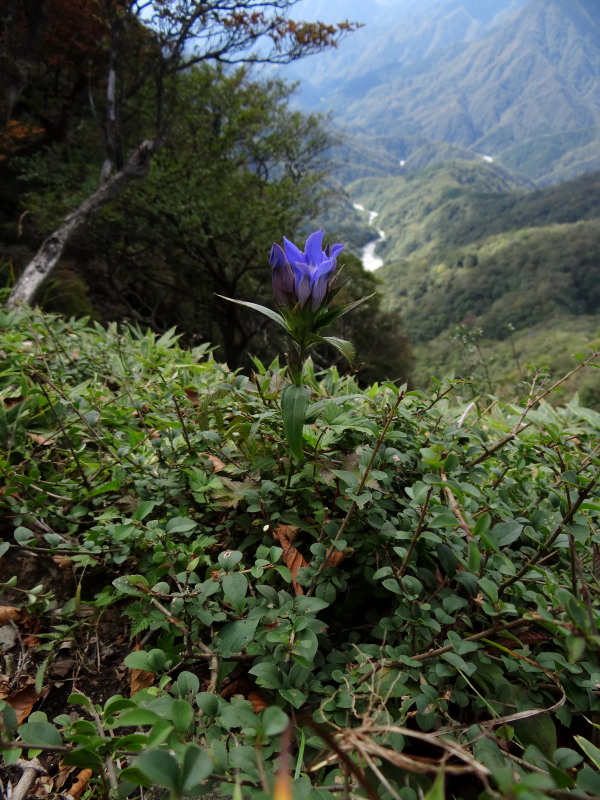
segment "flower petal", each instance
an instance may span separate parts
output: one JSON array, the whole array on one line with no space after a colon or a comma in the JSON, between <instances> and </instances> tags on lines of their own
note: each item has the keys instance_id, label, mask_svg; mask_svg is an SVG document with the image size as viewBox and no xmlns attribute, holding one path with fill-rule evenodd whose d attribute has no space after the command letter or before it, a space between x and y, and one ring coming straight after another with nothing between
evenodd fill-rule
<instances>
[{"instance_id":1,"label":"flower petal","mask_svg":"<svg viewBox=\"0 0 600 800\"><path fill-rule=\"evenodd\" d=\"M311 308L316 311L322 304L328 289L328 275L322 275L313 283L311 295Z\"/></svg>"},{"instance_id":2,"label":"flower petal","mask_svg":"<svg viewBox=\"0 0 600 800\"><path fill-rule=\"evenodd\" d=\"M295 262L291 265L294 271L295 279L295 289L296 297L301 306L305 306L304 305L310 296L312 287L311 280L311 270L309 266L302 262Z\"/></svg>"},{"instance_id":3,"label":"flower petal","mask_svg":"<svg viewBox=\"0 0 600 800\"><path fill-rule=\"evenodd\" d=\"M293 243L284 237L283 239L284 243L285 254L289 263L292 265L297 262L306 262L306 258L303 252Z\"/></svg>"},{"instance_id":4,"label":"flower petal","mask_svg":"<svg viewBox=\"0 0 600 800\"><path fill-rule=\"evenodd\" d=\"M324 258L324 254L322 248L323 230L319 230L309 235L305 244L305 261L313 267L318 266Z\"/></svg>"},{"instance_id":5,"label":"flower petal","mask_svg":"<svg viewBox=\"0 0 600 800\"><path fill-rule=\"evenodd\" d=\"M312 288L311 295L311 307L314 311L322 304L327 293L331 274L335 268L336 262L333 257L322 262L314 271L311 277L311 284Z\"/></svg>"},{"instance_id":6,"label":"flower petal","mask_svg":"<svg viewBox=\"0 0 600 800\"><path fill-rule=\"evenodd\" d=\"M330 252L330 256L335 259L344 248L344 244L336 244L332 246L331 247Z\"/></svg>"},{"instance_id":7,"label":"flower petal","mask_svg":"<svg viewBox=\"0 0 600 800\"><path fill-rule=\"evenodd\" d=\"M270 263L272 267L279 267L283 265L288 263L286 256L282 247L277 243L273 243L270 253Z\"/></svg>"},{"instance_id":8,"label":"flower petal","mask_svg":"<svg viewBox=\"0 0 600 800\"><path fill-rule=\"evenodd\" d=\"M336 266L336 262L335 258L330 258L325 260L324 260L315 268L311 270L311 283L313 284L320 280L323 275L327 281Z\"/></svg>"},{"instance_id":9,"label":"flower petal","mask_svg":"<svg viewBox=\"0 0 600 800\"><path fill-rule=\"evenodd\" d=\"M272 286L277 306L283 306L295 303L294 296L294 284L295 280L293 271L287 260L284 252L279 244L274 243L271 249L270 258L270 262L272 266Z\"/></svg>"}]
</instances>

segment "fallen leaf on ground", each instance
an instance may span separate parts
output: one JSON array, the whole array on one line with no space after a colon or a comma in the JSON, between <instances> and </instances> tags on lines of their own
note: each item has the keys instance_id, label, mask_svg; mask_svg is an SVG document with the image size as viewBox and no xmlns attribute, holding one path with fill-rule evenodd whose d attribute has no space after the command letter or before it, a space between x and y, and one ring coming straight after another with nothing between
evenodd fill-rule
<instances>
[{"instance_id":1,"label":"fallen leaf on ground","mask_svg":"<svg viewBox=\"0 0 600 800\"><path fill-rule=\"evenodd\" d=\"M0 625L4 625L11 621L18 621L20 617L20 609L12 606L0 606Z\"/></svg>"},{"instance_id":2,"label":"fallen leaf on ground","mask_svg":"<svg viewBox=\"0 0 600 800\"><path fill-rule=\"evenodd\" d=\"M222 471L225 467L225 463L221 459L209 453L206 457L211 463L213 467L213 471L216 473Z\"/></svg>"},{"instance_id":3,"label":"fallen leaf on ground","mask_svg":"<svg viewBox=\"0 0 600 800\"><path fill-rule=\"evenodd\" d=\"M254 713L259 713L269 707L269 705L257 691L252 691L248 694L247 699L251 702L253 709Z\"/></svg>"},{"instance_id":4,"label":"fallen leaf on ground","mask_svg":"<svg viewBox=\"0 0 600 800\"><path fill-rule=\"evenodd\" d=\"M55 555L51 557L53 561L59 569L64 570L70 568L72 564L72 561L70 557L61 555Z\"/></svg>"},{"instance_id":5,"label":"fallen leaf on ground","mask_svg":"<svg viewBox=\"0 0 600 800\"><path fill-rule=\"evenodd\" d=\"M338 565L345 559L346 555L346 551L334 551L331 555L327 561L327 566L334 566Z\"/></svg>"},{"instance_id":6,"label":"fallen leaf on ground","mask_svg":"<svg viewBox=\"0 0 600 800\"><path fill-rule=\"evenodd\" d=\"M57 659L50 665L48 672L49 675L55 678L64 678L72 671L76 664L76 659L68 657Z\"/></svg>"},{"instance_id":7,"label":"fallen leaf on ground","mask_svg":"<svg viewBox=\"0 0 600 800\"><path fill-rule=\"evenodd\" d=\"M291 543L293 543L297 537L300 530L298 526L289 525L285 524L280 524L273 532L274 537L278 540L281 538L285 538Z\"/></svg>"},{"instance_id":8,"label":"fallen leaf on ground","mask_svg":"<svg viewBox=\"0 0 600 800\"><path fill-rule=\"evenodd\" d=\"M143 689L153 685L156 677L154 673L148 671L137 669L130 669L130 696L132 696Z\"/></svg>"},{"instance_id":9,"label":"fallen leaf on ground","mask_svg":"<svg viewBox=\"0 0 600 800\"><path fill-rule=\"evenodd\" d=\"M270 706L264 699L246 674L232 680L223 687L221 691L221 696L225 699L230 699L235 695L240 695L250 701L255 713L259 713Z\"/></svg>"},{"instance_id":10,"label":"fallen leaf on ground","mask_svg":"<svg viewBox=\"0 0 600 800\"><path fill-rule=\"evenodd\" d=\"M16 644L19 632L17 627L14 623L12 624L0 625L0 652L5 653L12 649Z\"/></svg>"},{"instance_id":11,"label":"fallen leaf on ground","mask_svg":"<svg viewBox=\"0 0 600 800\"><path fill-rule=\"evenodd\" d=\"M45 446L49 446L53 444L53 435L51 434L41 435L29 432L28 431L27 436L37 444Z\"/></svg>"},{"instance_id":12,"label":"fallen leaf on ground","mask_svg":"<svg viewBox=\"0 0 600 800\"><path fill-rule=\"evenodd\" d=\"M246 674L229 681L226 685L222 687L221 696L225 699L229 699L237 694L246 697L252 689L252 684Z\"/></svg>"},{"instance_id":13,"label":"fallen leaf on ground","mask_svg":"<svg viewBox=\"0 0 600 800\"><path fill-rule=\"evenodd\" d=\"M6 409L10 409L19 403L23 401L24 397L21 395L19 396L7 397L3 399L3 403Z\"/></svg>"},{"instance_id":14,"label":"fallen leaf on ground","mask_svg":"<svg viewBox=\"0 0 600 800\"><path fill-rule=\"evenodd\" d=\"M48 688L43 689L41 693L38 693L33 682L16 691L11 695L5 698L7 703L12 706L16 714L17 720L19 725L28 717L37 701L48 693Z\"/></svg>"},{"instance_id":15,"label":"fallen leaf on ground","mask_svg":"<svg viewBox=\"0 0 600 800\"><path fill-rule=\"evenodd\" d=\"M292 542L295 538L299 530L296 526L280 525L273 532L273 537L281 545L283 552L283 559L285 564L290 571L292 578L292 585L295 595L300 595L304 594L303 588L296 580L297 573L300 568L308 566L308 563L299 551L293 546Z\"/></svg>"},{"instance_id":16,"label":"fallen leaf on ground","mask_svg":"<svg viewBox=\"0 0 600 800\"><path fill-rule=\"evenodd\" d=\"M54 780L53 790L58 791L63 789L70 775L75 771L76 767L65 764L61 762L59 771Z\"/></svg>"},{"instance_id":17,"label":"fallen leaf on ground","mask_svg":"<svg viewBox=\"0 0 600 800\"><path fill-rule=\"evenodd\" d=\"M75 783L69 788L68 793L74 800L79 800L89 781L93 773L91 769L83 769L77 774Z\"/></svg>"}]
</instances>

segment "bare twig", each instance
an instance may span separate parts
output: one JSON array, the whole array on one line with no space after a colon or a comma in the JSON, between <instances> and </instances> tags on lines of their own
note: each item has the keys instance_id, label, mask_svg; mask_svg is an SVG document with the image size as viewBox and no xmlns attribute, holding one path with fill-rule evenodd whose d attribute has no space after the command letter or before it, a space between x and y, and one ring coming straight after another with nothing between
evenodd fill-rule
<instances>
[{"instance_id":1,"label":"bare twig","mask_svg":"<svg viewBox=\"0 0 600 800\"><path fill-rule=\"evenodd\" d=\"M489 448L484 448L484 453L479 456L467 464L466 468L472 467L486 460L506 444L519 436L526 429L534 423L530 422L524 423L526 417L533 407L539 404L544 398L574 375L600 356L600 351L596 351L572 370L549 387L540 391L529 399L512 431ZM532 387L532 396L535 383L535 378Z\"/></svg>"},{"instance_id":2,"label":"bare twig","mask_svg":"<svg viewBox=\"0 0 600 800\"><path fill-rule=\"evenodd\" d=\"M550 548L561 533L566 525L570 524L581 505L590 494L598 482L598 478L594 477L580 491L576 500L569 508L560 522L546 541L542 544L538 550L515 575L508 578L500 585L498 590L499 594L526 574L529 569L540 561L548 552Z\"/></svg>"},{"instance_id":3,"label":"bare twig","mask_svg":"<svg viewBox=\"0 0 600 800\"><path fill-rule=\"evenodd\" d=\"M494 626L471 636L465 637L463 641L476 641L487 638L495 634L519 628L536 622L536 618L533 614L530 618L522 618ZM385 667L406 667L405 662L395 661L383 660L373 665L371 670L360 678L354 687L356 688L370 678L380 670ZM410 657L412 661L424 662L438 657L446 653L454 650L454 645L448 645L440 648L430 650Z\"/></svg>"},{"instance_id":4,"label":"bare twig","mask_svg":"<svg viewBox=\"0 0 600 800\"><path fill-rule=\"evenodd\" d=\"M209 685L207 691L210 693L216 693L218 680L219 666L219 658L217 654L202 642L197 642L196 644L201 650L204 656L207 657L210 663L211 675Z\"/></svg>"},{"instance_id":5,"label":"bare twig","mask_svg":"<svg viewBox=\"0 0 600 800\"><path fill-rule=\"evenodd\" d=\"M404 575L417 542L423 529L424 522L433 489L432 485L428 491L423 505L421 511L419 519L404 560L397 573L397 577L401 580Z\"/></svg>"},{"instance_id":6,"label":"bare twig","mask_svg":"<svg viewBox=\"0 0 600 800\"><path fill-rule=\"evenodd\" d=\"M443 489L448 499L450 509L456 518L460 526L466 534L468 539L473 539L472 530L465 520L460 507L451 489L447 484L448 479L446 475L443 471L441 474L442 481L447 485L444 485Z\"/></svg>"},{"instance_id":7,"label":"bare twig","mask_svg":"<svg viewBox=\"0 0 600 800\"><path fill-rule=\"evenodd\" d=\"M12 791L8 795L8 800L24 800L26 799L33 784L40 774L45 774L46 770L42 766L37 757L27 761L19 759L14 764L22 769L22 774L18 782Z\"/></svg>"}]
</instances>

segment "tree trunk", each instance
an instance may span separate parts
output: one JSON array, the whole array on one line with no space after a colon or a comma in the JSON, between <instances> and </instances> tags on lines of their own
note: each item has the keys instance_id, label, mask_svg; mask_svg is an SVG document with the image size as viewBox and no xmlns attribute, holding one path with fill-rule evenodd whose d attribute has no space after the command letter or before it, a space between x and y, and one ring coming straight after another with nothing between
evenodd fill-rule
<instances>
[{"instance_id":1,"label":"tree trunk","mask_svg":"<svg viewBox=\"0 0 600 800\"><path fill-rule=\"evenodd\" d=\"M137 147L120 170L114 174L91 195L73 212L67 216L59 226L44 242L17 281L6 304L9 309L21 305L31 304L40 285L52 271L60 258L70 238L85 222L116 196L135 178L142 178L148 173L152 156L156 148L156 140L147 140Z\"/></svg>"}]
</instances>

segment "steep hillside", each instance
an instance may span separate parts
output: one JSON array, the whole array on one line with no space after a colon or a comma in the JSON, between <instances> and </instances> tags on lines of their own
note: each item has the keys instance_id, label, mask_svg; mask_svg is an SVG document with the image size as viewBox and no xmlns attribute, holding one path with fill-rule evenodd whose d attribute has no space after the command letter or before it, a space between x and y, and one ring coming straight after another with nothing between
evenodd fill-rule
<instances>
[{"instance_id":1,"label":"steep hillside","mask_svg":"<svg viewBox=\"0 0 600 800\"><path fill-rule=\"evenodd\" d=\"M501 387L514 380L518 364L548 365L557 373L564 368L571 352L582 351L599 337L600 327L600 174L596 173L560 185L530 191L494 165L469 161L443 164L409 176L359 180L350 186L353 200L379 212L376 225L386 231L386 240L376 250L387 264L375 274L382 279L385 308L401 313L407 332L416 345L418 379L456 369L464 375L472 375L472 359L481 360L480 345L494 362L495 379ZM585 384L589 402L600 402L600 383L595 373Z\"/></svg>"},{"instance_id":2,"label":"steep hillside","mask_svg":"<svg viewBox=\"0 0 600 800\"><path fill-rule=\"evenodd\" d=\"M408 330L416 341L426 341L464 322L483 328L487 336L494 339L506 338L509 324L519 331L561 314L588 315L600 314L600 219L586 222L521 229L515 232L495 235L468 247L439 251L426 259L419 257L408 259L400 265L386 267L383 272L386 283L387 306L401 309Z\"/></svg>"},{"instance_id":3,"label":"steep hillside","mask_svg":"<svg viewBox=\"0 0 600 800\"><path fill-rule=\"evenodd\" d=\"M600 168L600 18L595 0L440 0L424 6L403 2L386 7L370 3L365 28L353 35L334 53L325 54L296 67L291 75L300 79L304 98L314 107L333 109L337 122L351 133L367 136L389 137L391 160L400 152L406 170L420 169L427 163L423 156L439 161L436 149L443 143L469 149L473 154L489 155L504 166L544 185Z\"/></svg>"},{"instance_id":4,"label":"steep hillside","mask_svg":"<svg viewBox=\"0 0 600 800\"><path fill-rule=\"evenodd\" d=\"M474 161L452 161L430 167L420 172L384 178L367 178L355 181L347 187L351 197L365 206L378 212L378 226L386 231L386 240L377 250L387 263L397 261L415 253L425 255L431 250L441 245L446 226L436 226L434 220L445 213L454 216L458 204L475 202L478 196L504 197L508 192L514 200L515 193L532 187L527 182L517 179L495 165Z\"/></svg>"}]
</instances>

